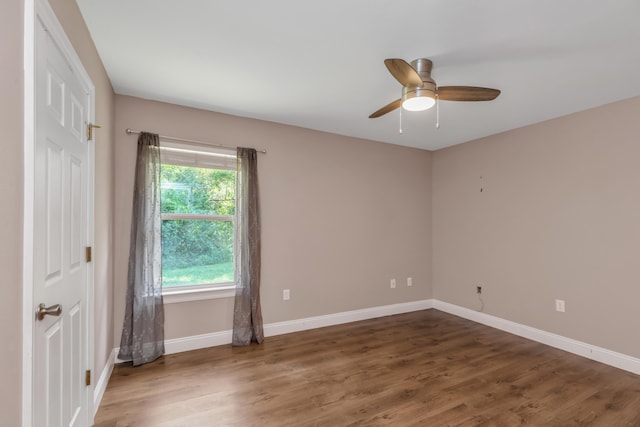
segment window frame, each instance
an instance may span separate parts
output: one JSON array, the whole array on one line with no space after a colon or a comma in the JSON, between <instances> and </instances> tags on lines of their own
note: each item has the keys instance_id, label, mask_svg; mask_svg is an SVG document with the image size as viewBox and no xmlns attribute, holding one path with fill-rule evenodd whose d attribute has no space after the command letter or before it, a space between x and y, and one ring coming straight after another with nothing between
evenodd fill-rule
<instances>
[{"instance_id":1,"label":"window frame","mask_svg":"<svg viewBox=\"0 0 640 427\"><path fill-rule=\"evenodd\" d=\"M167 304L221 298L230 298L235 296L239 272L236 259L238 242L237 235L237 222L238 214L236 197L235 215L196 214L186 213L161 213L161 220L195 220L218 221L231 221L233 226L234 282L227 282L180 286L162 286L163 303ZM203 144L196 145L186 142L168 141L161 139L161 165L170 165L210 169L237 171L237 159L235 151ZM202 159L213 156L226 158L221 164L212 166ZM177 153L178 160L171 158L171 153Z\"/></svg>"}]
</instances>

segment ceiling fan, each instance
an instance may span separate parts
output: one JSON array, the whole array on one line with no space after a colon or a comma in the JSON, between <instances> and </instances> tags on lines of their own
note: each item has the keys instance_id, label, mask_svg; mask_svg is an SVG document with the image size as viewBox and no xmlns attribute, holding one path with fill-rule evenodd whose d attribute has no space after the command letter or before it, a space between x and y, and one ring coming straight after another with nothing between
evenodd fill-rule
<instances>
[{"instance_id":1,"label":"ceiling fan","mask_svg":"<svg viewBox=\"0 0 640 427\"><path fill-rule=\"evenodd\" d=\"M387 68L392 75L403 87L402 97L388 104L371 114L368 118L377 118L400 107L410 111L421 111L431 108L437 100L456 101L489 101L494 99L500 94L500 90L482 87L462 86L448 86L438 87L431 77L432 61L428 59L420 58L408 63L402 59L392 58L384 61Z\"/></svg>"}]
</instances>

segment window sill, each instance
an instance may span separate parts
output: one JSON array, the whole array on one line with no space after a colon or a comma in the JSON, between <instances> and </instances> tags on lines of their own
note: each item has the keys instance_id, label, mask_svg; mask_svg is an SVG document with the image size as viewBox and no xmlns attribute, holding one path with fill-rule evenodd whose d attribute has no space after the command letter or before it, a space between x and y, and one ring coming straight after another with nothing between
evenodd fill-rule
<instances>
[{"instance_id":1,"label":"window sill","mask_svg":"<svg viewBox=\"0 0 640 427\"><path fill-rule=\"evenodd\" d=\"M211 287L198 289L178 290L180 289L170 290L163 290L163 298L164 304L178 303L183 302L206 300L210 299L229 298L235 297L235 286L219 286L215 287Z\"/></svg>"}]
</instances>

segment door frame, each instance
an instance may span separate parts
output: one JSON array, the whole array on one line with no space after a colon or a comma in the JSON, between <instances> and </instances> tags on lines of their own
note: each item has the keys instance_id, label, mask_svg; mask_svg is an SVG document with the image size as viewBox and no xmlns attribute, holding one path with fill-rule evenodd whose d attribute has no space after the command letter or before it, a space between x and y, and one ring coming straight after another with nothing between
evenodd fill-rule
<instances>
[{"instance_id":1,"label":"door frame","mask_svg":"<svg viewBox=\"0 0 640 427\"><path fill-rule=\"evenodd\" d=\"M24 37L23 41L24 79L23 85L24 89L23 180L23 230L22 293L23 307L22 330L23 334L22 349L22 427L32 427L34 407L33 388L33 346L35 317L34 313L35 303L33 299L34 274L33 269L34 256L35 136L36 115L35 86L36 22L40 20L58 46L78 77L88 98L89 111L86 115L88 123L95 123L95 86L47 0L24 0ZM84 301L87 314L86 335L86 365L95 375L94 360L94 263L90 261L87 265L87 288ZM94 214L95 152L94 141L88 141L87 164L87 240L86 245L94 248ZM87 388L86 401L88 424L92 424L94 413L94 378Z\"/></svg>"}]
</instances>

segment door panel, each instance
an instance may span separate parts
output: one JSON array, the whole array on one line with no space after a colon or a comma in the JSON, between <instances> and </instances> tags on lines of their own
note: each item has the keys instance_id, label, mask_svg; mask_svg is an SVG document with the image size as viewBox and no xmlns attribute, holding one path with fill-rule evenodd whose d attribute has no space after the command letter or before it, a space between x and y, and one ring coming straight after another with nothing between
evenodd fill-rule
<instances>
[{"instance_id":1,"label":"door panel","mask_svg":"<svg viewBox=\"0 0 640 427\"><path fill-rule=\"evenodd\" d=\"M34 202L34 302L36 306L42 303L46 306L61 305L63 310L59 316L49 315L34 323L34 411L33 418L35 426L83 426L87 424L87 389L83 376L88 366L88 322L86 302L88 279L88 267L83 255L87 241L88 219L87 188L88 143L84 130L90 99L73 68L42 23L37 21L36 46L36 94Z\"/></svg>"},{"instance_id":2,"label":"door panel","mask_svg":"<svg viewBox=\"0 0 640 427\"><path fill-rule=\"evenodd\" d=\"M47 426L62 425L63 408L62 407L62 374L63 344L61 322L57 322L45 331L46 358L45 363L46 374L48 378L45 397L47 401L46 407L42 408L46 415L48 421Z\"/></svg>"},{"instance_id":3,"label":"door panel","mask_svg":"<svg viewBox=\"0 0 640 427\"><path fill-rule=\"evenodd\" d=\"M45 216L46 224L46 255L47 259L46 278L46 286L50 287L55 285L62 275L62 251L63 209L62 190L63 184L64 154L62 148L49 139L47 142L47 155L44 170L46 174L46 179L45 183L46 187L45 194L46 212Z\"/></svg>"}]
</instances>

